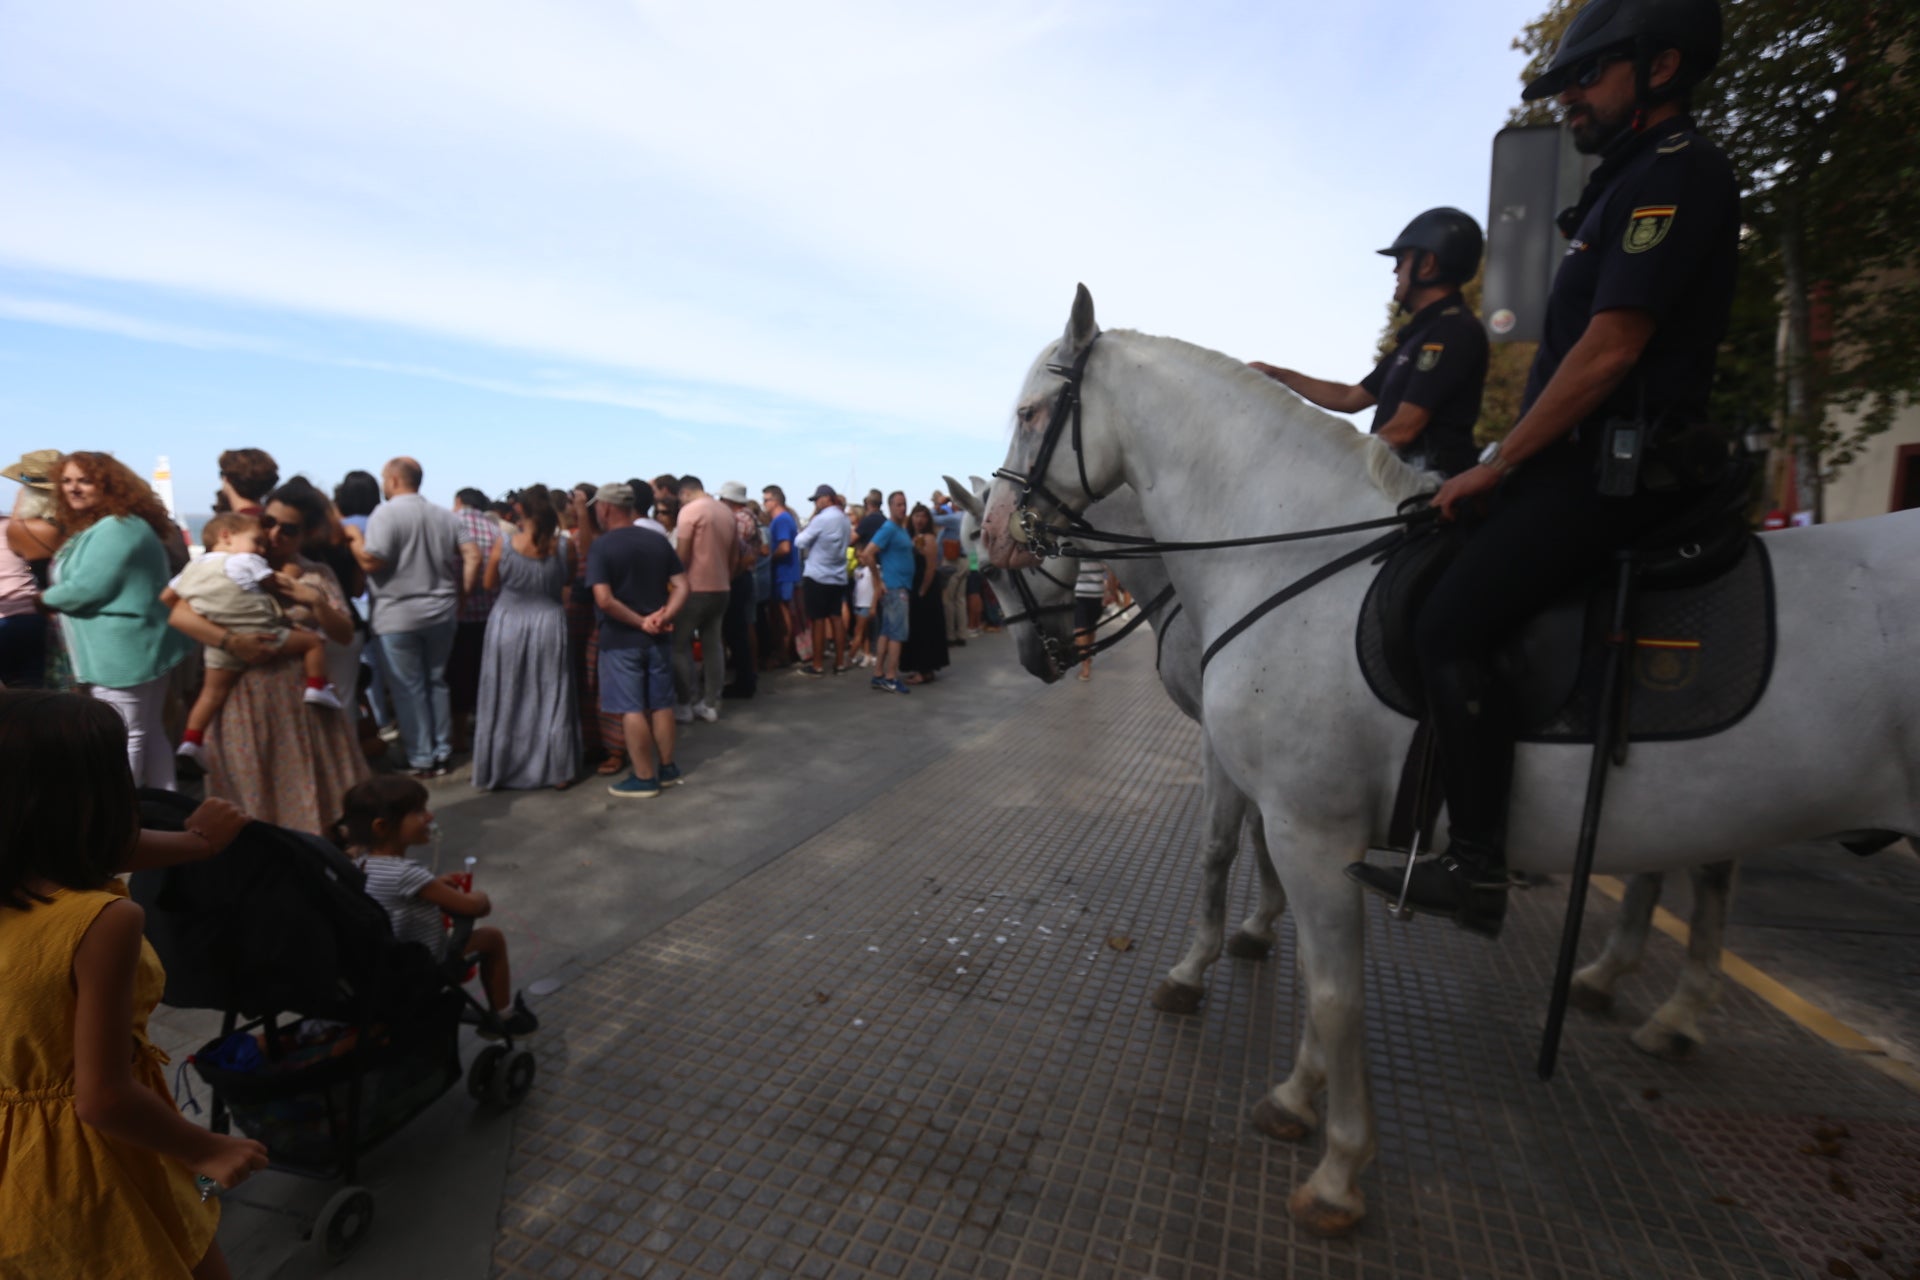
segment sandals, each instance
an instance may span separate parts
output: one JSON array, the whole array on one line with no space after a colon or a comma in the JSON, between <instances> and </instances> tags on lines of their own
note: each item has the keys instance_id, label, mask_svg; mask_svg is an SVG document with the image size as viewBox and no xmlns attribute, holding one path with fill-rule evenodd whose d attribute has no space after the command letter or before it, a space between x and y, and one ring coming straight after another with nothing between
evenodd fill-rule
<instances>
[{"instance_id":1,"label":"sandals","mask_svg":"<svg viewBox=\"0 0 1920 1280\"><path fill-rule=\"evenodd\" d=\"M612 776L626 771L628 767L627 757L624 752L612 752L596 767L596 773L600 776Z\"/></svg>"}]
</instances>

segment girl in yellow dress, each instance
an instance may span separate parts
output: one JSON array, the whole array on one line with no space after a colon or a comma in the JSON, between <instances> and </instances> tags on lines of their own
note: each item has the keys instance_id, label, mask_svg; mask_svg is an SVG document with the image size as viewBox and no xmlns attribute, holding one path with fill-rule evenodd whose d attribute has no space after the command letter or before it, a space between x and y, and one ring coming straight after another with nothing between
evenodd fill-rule
<instances>
[{"instance_id":1,"label":"girl in yellow dress","mask_svg":"<svg viewBox=\"0 0 1920 1280\"><path fill-rule=\"evenodd\" d=\"M124 870L208 856L231 839L245 818L225 802L210 802L191 817L184 835L141 834L122 719L106 704L70 694L0 690L0 1280L160 1280L223 1280L230 1272L214 1238L219 1204L202 1199L196 1175L230 1188L267 1163L259 1142L208 1132L178 1114L161 1071L166 1059L145 1037L146 1020L164 988L164 970L143 936L144 915L115 877Z\"/></svg>"}]
</instances>

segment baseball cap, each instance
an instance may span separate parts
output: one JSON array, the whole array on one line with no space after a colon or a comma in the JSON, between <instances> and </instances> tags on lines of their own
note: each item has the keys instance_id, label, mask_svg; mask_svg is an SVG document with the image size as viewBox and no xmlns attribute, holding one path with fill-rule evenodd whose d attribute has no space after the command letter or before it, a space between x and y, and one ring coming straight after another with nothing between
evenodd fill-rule
<instances>
[{"instance_id":1,"label":"baseball cap","mask_svg":"<svg viewBox=\"0 0 1920 1280\"><path fill-rule=\"evenodd\" d=\"M830 484L820 484L810 497L816 501L823 498L832 499L837 493Z\"/></svg>"},{"instance_id":2,"label":"baseball cap","mask_svg":"<svg viewBox=\"0 0 1920 1280\"><path fill-rule=\"evenodd\" d=\"M608 504L610 506L630 511L636 509L635 495L631 486L623 481L614 481L600 486L595 494L595 501Z\"/></svg>"}]
</instances>

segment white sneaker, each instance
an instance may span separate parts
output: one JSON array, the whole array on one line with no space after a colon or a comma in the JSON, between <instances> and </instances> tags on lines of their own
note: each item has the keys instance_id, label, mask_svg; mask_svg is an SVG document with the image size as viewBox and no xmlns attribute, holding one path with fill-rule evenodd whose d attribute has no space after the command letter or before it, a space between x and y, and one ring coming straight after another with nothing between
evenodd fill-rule
<instances>
[{"instance_id":1,"label":"white sneaker","mask_svg":"<svg viewBox=\"0 0 1920 1280\"><path fill-rule=\"evenodd\" d=\"M710 723L715 722L719 719L718 710L706 704L703 699L692 704L689 710L691 716Z\"/></svg>"},{"instance_id":2,"label":"white sneaker","mask_svg":"<svg viewBox=\"0 0 1920 1280\"><path fill-rule=\"evenodd\" d=\"M176 757L189 760L198 764L204 762L204 748L202 744L198 743L183 741L176 750Z\"/></svg>"},{"instance_id":3,"label":"white sneaker","mask_svg":"<svg viewBox=\"0 0 1920 1280\"><path fill-rule=\"evenodd\" d=\"M674 712L675 719L678 724L689 724L692 719L692 712L690 706L683 704L676 704Z\"/></svg>"},{"instance_id":4,"label":"white sneaker","mask_svg":"<svg viewBox=\"0 0 1920 1280\"><path fill-rule=\"evenodd\" d=\"M322 688L306 687L303 697L304 702L334 710L343 710L344 706L334 686L329 684Z\"/></svg>"}]
</instances>

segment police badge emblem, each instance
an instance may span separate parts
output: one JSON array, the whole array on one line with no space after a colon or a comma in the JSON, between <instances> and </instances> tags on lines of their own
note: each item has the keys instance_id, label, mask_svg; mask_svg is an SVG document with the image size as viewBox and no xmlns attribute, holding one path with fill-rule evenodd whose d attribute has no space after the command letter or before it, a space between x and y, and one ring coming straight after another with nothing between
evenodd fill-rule
<instances>
[{"instance_id":1,"label":"police badge emblem","mask_svg":"<svg viewBox=\"0 0 1920 1280\"><path fill-rule=\"evenodd\" d=\"M1669 693L1685 689L1693 683L1698 673L1702 644L1696 640L1660 640L1636 639L1637 657L1635 669L1638 684L1649 691Z\"/></svg>"},{"instance_id":2,"label":"police badge emblem","mask_svg":"<svg viewBox=\"0 0 1920 1280\"><path fill-rule=\"evenodd\" d=\"M1443 344L1424 344L1416 361L1416 369L1420 372L1430 371L1437 366L1443 349Z\"/></svg>"},{"instance_id":3,"label":"police badge emblem","mask_svg":"<svg viewBox=\"0 0 1920 1280\"><path fill-rule=\"evenodd\" d=\"M1636 208L1631 213L1623 238L1623 251L1632 254L1644 252L1657 246L1670 231L1678 206L1645 206Z\"/></svg>"}]
</instances>

